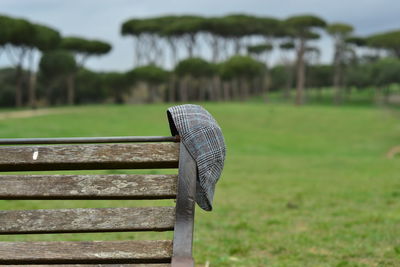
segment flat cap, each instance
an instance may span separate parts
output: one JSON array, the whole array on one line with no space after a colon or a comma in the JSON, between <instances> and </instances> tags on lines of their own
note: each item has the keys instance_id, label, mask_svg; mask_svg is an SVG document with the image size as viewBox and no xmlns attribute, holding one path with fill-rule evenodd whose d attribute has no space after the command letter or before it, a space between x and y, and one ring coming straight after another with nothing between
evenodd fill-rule
<instances>
[{"instance_id":1,"label":"flat cap","mask_svg":"<svg viewBox=\"0 0 400 267\"><path fill-rule=\"evenodd\" d=\"M167 111L167 114L172 135L179 135L189 152L196 162L198 172L196 186L196 202L201 208L207 211L211 211L213 201L215 186L221 175L223 169L226 152L226 148L224 138L220 127L216 121L209 112L199 105L187 104L170 107Z\"/></svg>"}]
</instances>

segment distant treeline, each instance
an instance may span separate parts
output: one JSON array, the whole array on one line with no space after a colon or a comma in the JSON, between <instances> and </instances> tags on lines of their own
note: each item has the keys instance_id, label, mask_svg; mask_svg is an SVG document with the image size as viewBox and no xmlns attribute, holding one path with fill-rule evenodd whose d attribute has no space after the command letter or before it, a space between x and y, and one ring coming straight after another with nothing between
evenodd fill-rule
<instances>
[{"instance_id":1,"label":"distant treeline","mask_svg":"<svg viewBox=\"0 0 400 267\"><path fill-rule=\"evenodd\" d=\"M384 32L365 37L353 36L353 26L343 23L327 23L322 18L311 15L293 16L284 20L240 14L219 17L179 16L166 16L142 19L131 19L121 25L121 35L134 37L134 69L124 73L118 72L98 73L85 69L85 63L91 57L107 54L112 48L108 42L73 36L62 37L57 30L47 26L8 16L0 16L0 57L8 57L11 67L0 70L0 106L30 107L63 104L112 102L118 103L144 101L148 102L163 101L175 102L244 100L251 96L261 95L268 100L268 92L280 90L285 98L294 99L296 104L302 104L304 100L304 88L333 87L334 93L333 101L337 104L343 102L344 88L375 86L379 95L392 84L399 83L400 31ZM334 49L332 65L319 65L320 49L310 44L319 37L323 30L332 37ZM279 64L271 66L270 58L275 49L280 56ZM172 69L165 68L172 64Z\"/></svg>"}]
</instances>

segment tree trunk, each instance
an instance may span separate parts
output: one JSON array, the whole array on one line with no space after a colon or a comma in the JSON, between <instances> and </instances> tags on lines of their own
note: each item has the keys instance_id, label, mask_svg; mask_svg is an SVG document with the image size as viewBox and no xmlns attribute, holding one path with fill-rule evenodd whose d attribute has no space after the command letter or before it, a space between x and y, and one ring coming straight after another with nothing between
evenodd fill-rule
<instances>
[{"instance_id":1,"label":"tree trunk","mask_svg":"<svg viewBox=\"0 0 400 267\"><path fill-rule=\"evenodd\" d=\"M283 98L286 100L290 100L291 98L291 87L287 86L289 85L287 84L284 89L283 92Z\"/></svg>"},{"instance_id":2,"label":"tree trunk","mask_svg":"<svg viewBox=\"0 0 400 267\"><path fill-rule=\"evenodd\" d=\"M267 103L269 102L269 95L270 83L270 79L271 81L269 73L265 73L267 74L263 77L262 76L264 91L263 89L264 93L264 102Z\"/></svg>"},{"instance_id":3,"label":"tree trunk","mask_svg":"<svg viewBox=\"0 0 400 267\"><path fill-rule=\"evenodd\" d=\"M196 43L196 35L194 34L192 34L187 37L186 45L187 47L188 58L193 58L194 56L194 47Z\"/></svg>"},{"instance_id":4,"label":"tree trunk","mask_svg":"<svg viewBox=\"0 0 400 267\"><path fill-rule=\"evenodd\" d=\"M381 106L385 103L384 102L383 90L381 86L379 86L375 88L375 104L379 106Z\"/></svg>"},{"instance_id":5,"label":"tree trunk","mask_svg":"<svg viewBox=\"0 0 400 267\"><path fill-rule=\"evenodd\" d=\"M224 81L222 86L223 88L223 99L224 101L228 101L230 100L230 96L231 84L230 82Z\"/></svg>"},{"instance_id":6,"label":"tree trunk","mask_svg":"<svg viewBox=\"0 0 400 267\"><path fill-rule=\"evenodd\" d=\"M32 72L30 72L28 87L28 92L29 106L33 109L34 109L38 106L35 105L37 104L36 101L36 74L35 74Z\"/></svg>"},{"instance_id":7,"label":"tree trunk","mask_svg":"<svg viewBox=\"0 0 400 267\"><path fill-rule=\"evenodd\" d=\"M237 82L238 90L238 97L240 101L244 101L245 99L246 91L245 93L246 88L245 86L245 82L243 78L239 78Z\"/></svg>"},{"instance_id":8,"label":"tree trunk","mask_svg":"<svg viewBox=\"0 0 400 267\"><path fill-rule=\"evenodd\" d=\"M293 69L289 62L288 64L287 62L286 67L287 77L285 87L283 91L283 95L284 99L288 100L291 99L291 92L293 84Z\"/></svg>"},{"instance_id":9,"label":"tree trunk","mask_svg":"<svg viewBox=\"0 0 400 267\"><path fill-rule=\"evenodd\" d=\"M352 88L347 86L347 85L343 87L343 101L345 102L349 102L351 99L351 94Z\"/></svg>"},{"instance_id":10,"label":"tree trunk","mask_svg":"<svg viewBox=\"0 0 400 267\"><path fill-rule=\"evenodd\" d=\"M316 97L317 101L321 101L323 97L323 89L324 91L323 87L321 87L317 89L317 95Z\"/></svg>"},{"instance_id":11,"label":"tree trunk","mask_svg":"<svg viewBox=\"0 0 400 267\"><path fill-rule=\"evenodd\" d=\"M234 78L231 82L232 86L231 84L232 93L231 95L233 100L238 100L240 97L240 91L238 78Z\"/></svg>"},{"instance_id":12,"label":"tree trunk","mask_svg":"<svg viewBox=\"0 0 400 267\"><path fill-rule=\"evenodd\" d=\"M134 62L133 66L136 67L141 65L142 63L143 56L142 51L142 46L143 38L138 36L135 39L135 36L133 40L134 52Z\"/></svg>"},{"instance_id":13,"label":"tree trunk","mask_svg":"<svg viewBox=\"0 0 400 267\"><path fill-rule=\"evenodd\" d=\"M203 77L201 78L199 78L197 83L198 91L198 99L195 99L201 102L205 101L206 99L208 88L207 79Z\"/></svg>"},{"instance_id":14,"label":"tree trunk","mask_svg":"<svg viewBox=\"0 0 400 267\"><path fill-rule=\"evenodd\" d=\"M212 94L210 95L214 96L212 98L213 101L220 101L221 99L221 95L222 89L220 77L217 75L216 74L213 78L212 85Z\"/></svg>"},{"instance_id":15,"label":"tree trunk","mask_svg":"<svg viewBox=\"0 0 400 267\"><path fill-rule=\"evenodd\" d=\"M241 39L239 38L235 38L234 41L234 53L235 55L240 54L241 46Z\"/></svg>"},{"instance_id":16,"label":"tree trunk","mask_svg":"<svg viewBox=\"0 0 400 267\"><path fill-rule=\"evenodd\" d=\"M335 47L334 60L334 75L333 79L334 93L334 104L338 105L341 104L342 98L342 93L341 82L342 78L341 61L341 57L340 44L336 43Z\"/></svg>"},{"instance_id":17,"label":"tree trunk","mask_svg":"<svg viewBox=\"0 0 400 267\"><path fill-rule=\"evenodd\" d=\"M384 96L383 97L383 101L385 105L389 104L391 91L391 87L388 85L387 87L386 85L384 92L383 91Z\"/></svg>"},{"instance_id":18,"label":"tree trunk","mask_svg":"<svg viewBox=\"0 0 400 267\"><path fill-rule=\"evenodd\" d=\"M45 99L46 99L47 105L54 105L56 101L55 102L54 93L54 88L58 85L60 84L60 79L54 79L54 78L49 81L48 82L46 86ZM64 80L61 81L64 82Z\"/></svg>"},{"instance_id":19,"label":"tree trunk","mask_svg":"<svg viewBox=\"0 0 400 267\"><path fill-rule=\"evenodd\" d=\"M169 80L168 92L168 96L167 97L169 102L171 103L176 102L176 75L174 74L172 74Z\"/></svg>"},{"instance_id":20,"label":"tree trunk","mask_svg":"<svg viewBox=\"0 0 400 267\"><path fill-rule=\"evenodd\" d=\"M187 77L186 75L187 83L187 93L188 97L187 100L190 101L198 101L199 93L199 84L197 80L195 79L190 75L188 75Z\"/></svg>"},{"instance_id":21,"label":"tree trunk","mask_svg":"<svg viewBox=\"0 0 400 267\"><path fill-rule=\"evenodd\" d=\"M219 58L220 51L219 50L219 42L218 37L214 36L213 35L211 43L212 55L212 62L214 63L218 62Z\"/></svg>"},{"instance_id":22,"label":"tree trunk","mask_svg":"<svg viewBox=\"0 0 400 267\"><path fill-rule=\"evenodd\" d=\"M341 104L342 100L342 94L341 89L338 85L334 85L334 104L338 105ZM335 76L334 79L337 79L336 74L333 76Z\"/></svg>"},{"instance_id":23,"label":"tree trunk","mask_svg":"<svg viewBox=\"0 0 400 267\"><path fill-rule=\"evenodd\" d=\"M157 85L150 83L148 84L146 84L146 86L148 90L148 103L155 103L157 99L158 95L158 89Z\"/></svg>"},{"instance_id":24,"label":"tree trunk","mask_svg":"<svg viewBox=\"0 0 400 267\"><path fill-rule=\"evenodd\" d=\"M188 80L186 76L182 78L181 78L179 82L179 100L182 102L187 102L188 100Z\"/></svg>"},{"instance_id":25,"label":"tree trunk","mask_svg":"<svg viewBox=\"0 0 400 267\"><path fill-rule=\"evenodd\" d=\"M34 72L34 60L35 50L32 48L27 50L29 68L28 66L28 85L27 83L28 89L28 106L35 110L36 106L36 75Z\"/></svg>"},{"instance_id":26,"label":"tree trunk","mask_svg":"<svg viewBox=\"0 0 400 267\"><path fill-rule=\"evenodd\" d=\"M174 40L171 38L167 38L167 41L169 45L171 52L171 58L172 64L174 67L177 63L178 59L177 47Z\"/></svg>"},{"instance_id":27,"label":"tree trunk","mask_svg":"<svg viewBox=\"0 0 400 267\"><path fill-rule=\"evenodd\" d=\"M122 104L124 103L124 99L123 94L121 90L115 90L115 97L114 95L115 103L118 104Z\"/></svg>"},{"instance_id":28,"label":"tree trunk","mask_svg":"<svg viewBox=\"0 0 400 267\"><path fill-rule=\"evenodd\" d=\"M227 39L223 38L225 39L222 39L222 41L220 53L220 59L223 60L224 60L228 58L228 47L229 43Z\"/></svg>"},{"instance_id":29,"label":"tree trunk","mask_svg":"<svg viewBox=\"0 0 400 267\"><path fill-rule=\"evenodd\" d=\"M16 70L16 79L15 98L15 104L17 108L22 107L22 95L23 77L22 65L17 65Z\"/></svg>"},{"instance_id":30,"label":"tree trunk","mask_svg":"<svg viewBox=\"0 0 400 267\"><path fill-rule=\"evenodd\" d=\"M158 41L157 36L153 35L150 35L149 40L149 44L150 46L148 52L147 50L148 58L148 63L155 65L161 64L162 58L163 60L163 55L162 50L159 50L158 45Z\"/></svg>"},{"instance_id":31,"label":"tree trunk","mask_svg":"<svg viewBox=\"0 0 400 267\"><path fill-rule=\"evenodd\" d=\"M302 105L303 103L304 86L305 82L305 72L304 57L306 41L303 37L300 40L300 46L297 53L297 66L296 93L296 105Z\"/></svg>"},{"instance_id":32,"label":"tree trunk","mask_svg":"<svg viewBox=\"0 0 400 267\"><path fill-rule=\"evenodd\" d=\"M74 105L75 103L75 82L74 84L75 78L75 74L69 74L66 79L67 85L67 104L70 105Z\"/></svg>"}]
</instances>

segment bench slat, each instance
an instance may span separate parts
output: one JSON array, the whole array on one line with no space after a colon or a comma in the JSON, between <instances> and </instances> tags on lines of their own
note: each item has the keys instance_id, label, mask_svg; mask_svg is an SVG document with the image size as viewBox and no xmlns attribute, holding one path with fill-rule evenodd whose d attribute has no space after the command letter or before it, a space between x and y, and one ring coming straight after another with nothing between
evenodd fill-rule
<instances>
[{"instance_id":1,"label":"bench slat","mask_svg":"<svg viewBox=\"0 0 400 267\"><path fill-rule=\"evenodd\" d=\"M177 175L0 175L0 199L172 199L176 198L176 191Z\"/></svg>"},{"instance_id":2,"label":"bench slat","mask_svg":"<svg viewBox=\"0 0 400 267\"><path fill-rule=\"evenodd\" d=\"M172 241L104 241L78 242L65 241L61 242L0 242L0 264L16 264L20 263L39 264L63 264L82 263L80 264L109 263L115 264L122 263L149 263L154 262L165 263L170 262L172 251Z\"/></svg>"},{"instance_id":3,"label":"bench slat","mask_svg":"<svg viewBox=\"0 0 400 267\"><path fill-rule=\"evenodd\" d=\"M177 168L179 155L179 143L145 143L141 144L106 144L84 145L63 145L41 146L0 146L0 171L35 171L58 170L76 170L105 169L125 169L148 168Z\"/></svg>"},{"instance_id":4,"label":"bench slat","mask_svg":"<svg viewBox=\"0 0 400 267\"><path fill-rule=\"evenodd\" d=\"M101 266L110 267L171 267L171 264L163 264L155 263L153 264L57 264L57 267L103 267ZM55 266L51 264L47 265L43 264L35 264L34 267L55 267ZM21 267L21 265L11 265L13 264L1 265L0 263L0 266L17 267Z\"/></svg>"},{"instance_id":5,"label":"bench slat","mask_svg":"<svg viewBox=\"0 0 400 267\"><path fill-rule=\"evenodd\" d=\"M65 233L88 232L110 232L133 231L156 231L173 230L175 218L175 207L141 207L139 208L105 208L83 209L36 210L10 210L0 211L0 234L15 234L38 233Z\"/></svg>"},{"instance_id":6,"label":"bench slat","mask_svg":"<svg viewBox=\"0 0 400 267\"><path fill-rule=\"evenodd\" d=\"M101 266L110 267L171 267L171 264L163 264L155 263L153 264L57 264L57 267L103 267ZM54 265L50 264L49 265L41 264L35 264L34 267L54 267ZM13 264L1 265L0 263L0 266L17 267L21 267L21 265L11 265Z\"/></svg>"}]
</instances>

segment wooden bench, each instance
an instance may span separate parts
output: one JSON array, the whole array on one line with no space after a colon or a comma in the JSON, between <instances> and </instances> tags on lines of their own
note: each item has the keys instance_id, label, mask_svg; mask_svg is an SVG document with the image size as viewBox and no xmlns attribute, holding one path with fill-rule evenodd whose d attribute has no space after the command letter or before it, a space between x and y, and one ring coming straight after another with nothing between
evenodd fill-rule
<instances>
[{"instance_id":1,"label":"wooden bench","mask_svg":"<svg viewBox=\"0 0 400 267\"><path fill-rule=\"evenodd\" d=\"M35 264L46 265L55 264L83 266L88 265L160 266L194 266L192 251L196 177L196 164L183 144L179 142L179 137L117 137L113 138L64 138L42 139L0 139L0 200L88 200L111 199L115 200L150 199L176 199L176 205L169 207L139 207L70 209L8 210L0 211L0 234L34 234L145 231L173 231L173 240L147 241L91 241L79 242L65 241L43 242L0 242L0 264ZM76 174L72 175L58 174L32 175L32 171L129 169L160 169L178 167L178 174L171 175L107 174ZM22 172L22 174L7 174L7 172Z\"/></svg>"}]
</instances>

